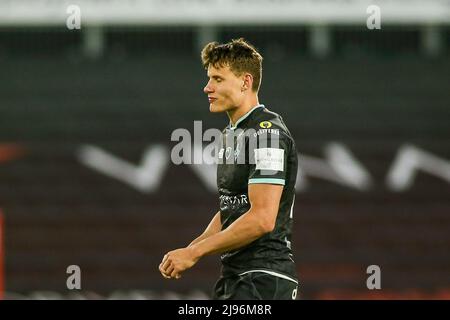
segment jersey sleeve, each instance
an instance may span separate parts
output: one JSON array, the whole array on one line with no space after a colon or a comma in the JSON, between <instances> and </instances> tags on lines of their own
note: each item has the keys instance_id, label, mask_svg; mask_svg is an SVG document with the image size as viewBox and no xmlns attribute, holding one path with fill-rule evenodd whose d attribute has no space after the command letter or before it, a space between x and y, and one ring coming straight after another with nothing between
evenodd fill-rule
<instances>
[{"instance_id":1,"label":"jersey sleeve","mask_svg":"<svg viewBox=\"0 0 450 320\"><path fill-rule=\"evenodd\" d=\"M250 158L248 184L256 184L260 183L267 184L272 184L285 185L287 166L287 160L291 146L290 140L285 133L281 131L276 134L263 134L259 136L253 147L251 143L249 145L249 154Z\"/></svg>"}]
</instances>

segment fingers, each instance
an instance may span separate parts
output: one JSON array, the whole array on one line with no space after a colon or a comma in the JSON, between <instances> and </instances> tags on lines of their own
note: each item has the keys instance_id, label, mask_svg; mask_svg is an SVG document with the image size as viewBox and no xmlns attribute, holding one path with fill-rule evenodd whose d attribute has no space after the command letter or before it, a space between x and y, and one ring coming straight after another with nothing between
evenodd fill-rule
<instances>
[{"instance_id":1,"label":"fingers","mask_svg":"<svg viewBox=\"0 0 450 320\"><path fill-rule=\"evenodd\" d=\"M173 265L171 265L166 269L165 268L164 273L167 275L171 276L171 275L174 270L175 269Z\"/></svg>"},{"instance_id":2,"label":"fingers","mask_svg":"<svg viewBox=\"0 0 450 320\"><path fill-rule=\"evenodd\" d=\"M169 259L167 255L166 255L164 260L163 258L162 269L162 270L166 272L167 273L166 271L171 264L172 261Z\"/></svg>"},{"instance_id":3,"label":"fingers","mask_svg":"<svg viewBox=\"0 0 450 320\"><path fill-rule=\"evenodd\" d=\"M161 262L158 268L160 269L158 270L162 273L165 273L165 270L163 268L163 263Z\"/></svg>"},{"instance_id":4,"label":"fingers","mask_svg":"<svg viewBox=\"0 0 450 320\"><path fill-rule=\"evenodd\" d=\"M159 267L158 266L160 272L168 273L166 271L170 265L171 263L172 262L165 257L168 255L166 255L163 260L160 264Z\"/></svg>"},{"instance_id":5,"label":"fingers","mask_svg":"<svg viewBox=\"0 0 450 320\"><path fill-rule=\"evenodd\" d=\"M177 270L173 269L171 273L170 272L170 277L173 278L178 279L180 277ZM169 274L168 272L167 274Z\"/></svg>"},{"instance_id":6,"label":"fingers","mask_svg":"<svg viewBox=\"0 0 450 320\"><path fill-rule=\"evenodd\" d=\"M163 257L162 261L159 266L159 270L163 277L167 279L170 279L170 275L169 275L166 273L164 265L165 265L168 260L168 256L167 254Z\"/></svg>"},{"instance_id":7,"label":"fingers","mask_svg":"<svg viewBox=\"0 0 450 320\"><path fill-rule=\"evenodd\" d=\"M166 273L165 271L160 268L159 269L159 270L162 276L167 279L171 279L170 273Z\"/></svg>"},{"instance_id":8,"label":"fingers","mask_svg":"<svg viewBox=\"0 0 450 320\"><path fill-rule=\"evenodd\" d=\"M168 276L162 268L162 264L159 265L159 270L163 277L167 279L171 278L169 277L171 276Z\"/></svg>"},{"instance_id":9,"label":"fingers","mask_svg":"<svg viewBox=\"0 0 450 320\"><path fill-rule=\"evenodd\" d=\"M179 269L178 271L172 263L165 271L164 269L164 274L170 278L171 279L178 279L180 278L179 271Z\"/></svg>"},{"instance_id":10,"label":"fingers","mask_svg":"<svg viewBox=\"0 0 450 320\"><path fill-rule=\"evenodd\" d=\"M181 274L180 276L176 271L175 273L175 268L173 264L172 263L171 259L169 259L169 254L166 254L163 258L163 259L159 266L159 270L163 277L167 279L177 279L181 278Z\"/></svg>"},{"instance_id":11,"label":"fingers","mask_svg":"<svg viewBox=\"0 0 450 320\"><path fill-rule=\"evenodd\" d=\"M164 269L164 264L166 263L161 262L158 267L161 272L162 272L166 269Z\"/></svg>"},{"instance_id":12,"label":"fingers","mask_svg":"<svg viewBox=\"0 0 450 320\"><path fill-rule=\"evenodd\" d=\"M173 252L168 252L170 253L165 254L159 266L159 270L163 277L167 279L179 279L182 277L181 276L179 268L176 268L177 263L175 263L173 255L170 254Z\"/></svg>"},{"instance_id":13,"label":"fingers","mask_svg":"<svg viewBox=\"0 0 450 320\"><path fill-rule=\"evenodd\" d=\"M169 263L170 263L168 257L169 259L169 255L167 254L165 255L164 256L160 265L160 268L164 270L166 269Z\"/></svg>"},{"instance_id":14,"label":"fingers","mask_svg":"<svg viewBox=\"0 0 450 320\"><path fill-rule=\"evenodd\" d=\"M166 273L162 271L160 272L162 276L166 279L175 279L177 280L181 278L181 274L176 271L172 268L170 268L170 273L168 272Z\"/></svg>"}]
</instances>

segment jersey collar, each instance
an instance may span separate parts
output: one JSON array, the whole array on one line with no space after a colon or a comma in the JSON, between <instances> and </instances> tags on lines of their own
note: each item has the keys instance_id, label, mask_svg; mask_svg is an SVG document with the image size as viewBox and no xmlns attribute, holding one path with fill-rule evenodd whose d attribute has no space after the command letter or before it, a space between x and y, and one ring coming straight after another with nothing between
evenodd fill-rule
<instances>
[{"instance_id":1,"label":"jersey collar","mask_svg":"<svg viewBox=\"0 0 450 320\"><path fill-rule=\"evenodd\" d=\"M234 126L232 124L230 120L229 126L231 130L233 130L237 128L238 124L242 122L244 120L255 110L259 108L263 108L266 107L262 104L260 104L254 107L241 117L237 120Z\"/></svg>"}]
</instances>

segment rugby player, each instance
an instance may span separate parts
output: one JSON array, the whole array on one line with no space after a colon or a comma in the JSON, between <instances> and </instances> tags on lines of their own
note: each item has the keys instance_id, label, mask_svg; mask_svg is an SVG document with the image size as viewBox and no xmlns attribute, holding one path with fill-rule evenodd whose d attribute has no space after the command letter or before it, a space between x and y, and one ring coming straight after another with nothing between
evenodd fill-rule
<instances>
[{"instance_id":1,"label":"rugby player","mask_svg":"<svg viewBox=\"0 0 450 320\"><path fill-rule=\"evenodd\" d=\"M168 279L179 279L182 273L193 266L201 257L212 254L221 254L222 270L221 275L214 288L213 299L243 299L247 300L260 299L296 299L298 283L295 264L292 253L291 241L297 170L297 154L294 140L280 115L270 110L258 101L258 95L262 74L262 55L252 46L242 38L225 44L211 42L202 49L201 56L209 80L203 90L208 96L211 112L224 112L228 115L229 123L223 131L221 148L218 154L217 184L219 195L219 209L203 233L191 242L187 247L174 250L165 254L159 267L162 276Z\"/></svg>"}]
</instances>

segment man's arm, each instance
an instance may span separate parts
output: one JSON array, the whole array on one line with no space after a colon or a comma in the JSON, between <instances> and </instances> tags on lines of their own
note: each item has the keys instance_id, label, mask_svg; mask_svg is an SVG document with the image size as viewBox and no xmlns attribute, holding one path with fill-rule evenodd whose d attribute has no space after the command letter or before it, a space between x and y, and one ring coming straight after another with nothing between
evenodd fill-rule
<instances>
[{"instance_id":1,"label":"man's arm","mask_svg":"<svg viewBox=\"0 0 450 320\"><path fill-rule=\"evenodd\" d=\"M188 248L204 239L208 238L208 237L221 231L222 228L220 215L220 211L218 211L214 216L202 234L192 241L187 247ZM166 261L166 257L167 257L169 253L164 256L164 257L162 262L159 267L159 269L163 277L170 279L171 278L170 274L172 271L172 269L168 269L164 270L162 268L163 263ZM180 277L179 275L178 278Z\"/></svg>"},{"instance_id":2,"label":"man's arm","mask_svg":"<svg viewBox=\"0 0 450 320\"><path fill-rule=\"evenodd\" d=\"M207 238L216 233L220 232L222 228L220 215L220 211L215 214L213 218L205 230L202 234L191 242L188 246L189 247Z\"/></svg>"},{"instance_id":3,"label":"man's arm","mask_svg":"<svg viewBox=\"0 0 450 320\"><path fill-rule=\"evenodd\" d=\"M254 241L274 229L283 187L282 185L262 184L251 184L248 186L251 208L228 227L221 231L210 235L197 242L193 243L187 247L168 252L164 257L159 267L160 271L165 278L179 279L182 272L190 268L202 257L206 255L228 251L242 247Z\"/></svg>"},{"instance_id":4,"label":"man's arm","mask_svg":"<svg viewBox=\"0 0 450 320\"><path fill-rule=\"evenodd\" d=\"M281 196L283 189L283 185L263 184L250 184L248 187L249 197L251 208L227 228L191 246L194 251L194 255L200 257L211 254L225 252L242 247L254 241L267 233L271 232L275 226Z\"/></svg>"}]
</instances>

